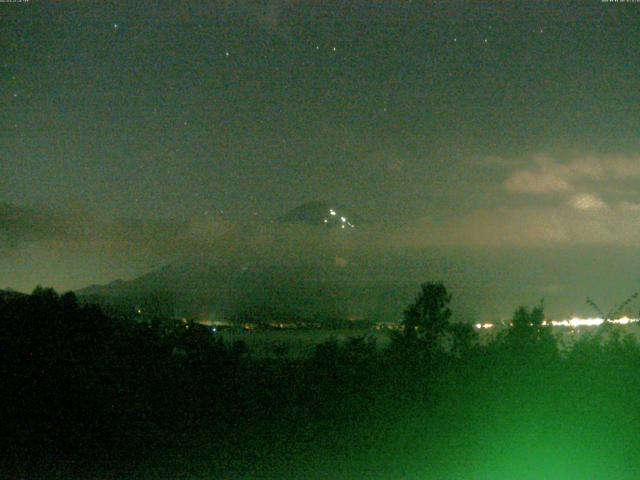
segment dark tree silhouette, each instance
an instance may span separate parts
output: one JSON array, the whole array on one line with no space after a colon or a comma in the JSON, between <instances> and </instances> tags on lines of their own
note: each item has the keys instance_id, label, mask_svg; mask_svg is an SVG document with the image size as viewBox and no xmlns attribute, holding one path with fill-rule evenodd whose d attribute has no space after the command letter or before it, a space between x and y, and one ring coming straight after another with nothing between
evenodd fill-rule
<instances>
[{"instance_id":1,"label":"dark tree silhouette","mask_svg":"<svg viewBox=\"0 0 640 480\"><path fill-rule=\"evenodd\" d=\"M451 296L444 285L439 282L428 282L423 284L413 303L404 311L403 329L402 334L396 336L394 340L406 346L419 346L429 351L435 352L442 349L444 341L450 327L449 320L451 316L451 311L449 307Z\"/></svg>"},{"instance_id":2,"label":"dark tree silhouette","mask_svg":"<svg viewBox=\"0 0 640 480\"><path fill-rule=\"evenodd\" d=\"M531 359L535 358L540 359L548 359L558 356L557 340L553 335L551 325L545 324L545 319L543 303L542 302L530 310L522 305L515 311L510 328L506 330L503 337L504 343L510 353L517 357L525 357Z\"/></svg>"},{"instance_id":3,"label":"dark tree silhouette","mask_svg":"<svg viewBox=\"0 0 640 480\"><path fill-rule=\"evenodd\" d=\"M454 356L460 358L470 353L478 346L479 338L478 333L474 330L473 326L467 323L454 323L449 326L450 338L450 345L449 352Z\"/></svg>"}]
</instances>

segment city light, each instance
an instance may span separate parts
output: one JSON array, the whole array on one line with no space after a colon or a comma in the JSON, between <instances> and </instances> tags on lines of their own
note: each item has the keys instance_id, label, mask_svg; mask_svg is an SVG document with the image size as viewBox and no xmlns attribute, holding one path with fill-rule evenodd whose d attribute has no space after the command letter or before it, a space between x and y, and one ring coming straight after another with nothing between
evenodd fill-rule
<instances>
[{"instance_id":1,"label":"city light","mask_svg":"<svg viewBox=\"0 0 640 480\"><path fill-rule=\"evenodd\" d=\"M565 327L571 328L586 327L595 327L600 326L606 321L602 318L595 317L591 318L587 318L571 317L573 318L558 321L554 320L546 320L542 322L542 326ZM616 325L626 325L639 322L640 319L624 316L617 319L607 320L606 323L610 323ZM488 323L479 323L475 324L475 328L479 330L484 329L489 329L494 328L497 324L486 322Z\"/></svg>"}]
</instances>

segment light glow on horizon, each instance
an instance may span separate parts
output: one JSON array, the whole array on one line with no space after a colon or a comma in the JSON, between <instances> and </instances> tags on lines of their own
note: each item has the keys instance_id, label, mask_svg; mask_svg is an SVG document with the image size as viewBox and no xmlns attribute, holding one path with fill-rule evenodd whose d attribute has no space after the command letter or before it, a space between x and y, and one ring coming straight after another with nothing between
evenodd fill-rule
<instances>
[{"instance_id":1,"label":"light glow on horizon","mask_svg":"<svg viewBox=\"0 0 640 480\"><path fill-rule=\"evenodd\" d=\"M548 321L548 320L543 321L542 325L546 326L550 325L554 327L568 327L572 328L583 327L592 327L601 325L606 322L603 318L595 317L586 318L572 317L573 318L558 321L552 320ZM607 323L618 325L626 325L639 322L640 319L624 316L617 319L610 320L606 320ZM497 324L486 322L488 323L479 323L475 324L475 328L479 330L482 329L487 329L494 328Z\"/></svg>"}]
</instances>

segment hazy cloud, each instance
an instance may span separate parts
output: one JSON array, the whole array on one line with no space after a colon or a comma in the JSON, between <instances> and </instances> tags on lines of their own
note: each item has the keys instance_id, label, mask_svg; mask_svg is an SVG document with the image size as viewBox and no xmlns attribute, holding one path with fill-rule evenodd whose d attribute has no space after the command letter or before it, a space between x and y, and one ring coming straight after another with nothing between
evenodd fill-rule
<instances>
[{"instance_id":1,"label":"hazy cloud","mask_svg":"<svg viewBox=\"0 0 640 480\"><path fill-rule=\"evenodd\" d=\"M552 172L542 171L522 171L516 172L507 179L505 183L505 188L509 191L515 193L544 194L571 191L573 188L569 182Z\"/></svg>"},{"instance_id":2,"label":"hazy cloud","mask_svg":"<svg viewBox=\"0 0 640 480\"><path fill-rule=\"evenodd\" d=\"M527 206L502 207L494 209L477 209L461 216L438 220L426 217L399 228L388 236L387 240L393 245L421 248L433 246L463 246L506 247L510 246L529 247L544 246L609 245L632 246L640 244L640 204L626 201L608 204L597 195L590 193L572 195L565 203Z\"/></svg>"},{"instance_id":3,"label":"hazy cloud","mask_svg":"<svg viewBox=\"0 0 640 480\"><path fill-rule=\"evenodd\" d=\"M596 195L587 193L575 195L570 199L570 205L575 208L581 210L599 210L607 207L604 201Z\"/></svg>"},{"instance_id":4,"label":"hazy cloud","mask_svg":"<svg viewBox=\"0 0 640 480\"><path fill-rule=\"evenodd\" d=\"M634 212L640 212L640 203L638 203L623 201L618 205L619 209L623 211Z\"/></svg>"},{"instance_id":5,"label":"hazy cloud","mask_svg":"<svg viewBox=\"0 0 640 480\"><path fill-rule=\"evenodd\" d=\"M0 204L0 258L29 248L45 250L58 255L73 254L89 254L99 257L107 257L113 260L147 266L168 260L195 251L211 249L232 231L230 224L220 217L210 216L188 220L148 220L102 217L86 210L42 207L38 208L26 208L8 204Z\"/></svg>"},{"instance_id":6,"label":"hazy cloud","mask_svg":"<svg viewBox=\"0 0 640 480\"><path fill-rule=\"evenodd\" d=\"M510 245L523 246L567 242L570 238L562 219L557 213L531 208L519 209L502 207L496 210L476 210L459 217L437 222L429 218L424 218L396 232L390 239L394 244L420 248L430 246L490 246L494 247Z\"/></svg>"},{"instance_id":7,"label":"hazy cloud","mask_svg":"<svg viewBox=\"0 0 640 480\"><path fill-rule=\"evenodd\" d=\"M32 242L44 240L65 238L69 234L70 226L62 219L52 215L44 209L27 208L5 203L0 203L0 253L14 247L26 242Z\"/></svg>"},{"instance_id":8,"label":"hazy cloud","mask_svg":"<svg viewBox=\"0 0 640 480\"><path fill-rule=\"evenodd\" d=\"M64 288L78 288L90 283L139 275L164 264L184 258L202 257L221 261L264 262L280 265L311 261L343 268L359 255L381 255L398 250L440 247L486 247L494 250L508 247L636 245L640 244L640 201L630 196L603 195L593 183L586 187L593 179L610 178L620 175L635 176L632 166L622 161L596 163L592 160L562 164L546 159L537 159L532 166L520 168L509 178L522 181L518 192L525 192L524 172L529 172L538 183L528 182L528 193L556 193L543 201L525 194L517 203L505 191L494 193L497 205L481 206L469 211L455 212L387 223L374 220L345 234L339 229L333 230L311 225L285 224L257 218L245 223L218 215L201 215L188 219L143 220L101 216L81 208L27 208L0 203L0 270L4 271L0 284L22 286L40 282Z\"/></svg>"},{"instance_id":9,"label":"hazy cloud","mask_svg":"<svg viewBox=\"0 0 640 480\"><path fill-rule=\"evenodd\" d=\"M506 190L512 193L539 194L547 194L571 192L587 184L600 184L604 186L609 182L622 182L640 179L640 157L616 156L606 156L600 157L587 155L575 157L568 161L562 161L546 156L533 157L527 166L518 169L510 173L504 184Z\"/></svg>"}]
</instances>

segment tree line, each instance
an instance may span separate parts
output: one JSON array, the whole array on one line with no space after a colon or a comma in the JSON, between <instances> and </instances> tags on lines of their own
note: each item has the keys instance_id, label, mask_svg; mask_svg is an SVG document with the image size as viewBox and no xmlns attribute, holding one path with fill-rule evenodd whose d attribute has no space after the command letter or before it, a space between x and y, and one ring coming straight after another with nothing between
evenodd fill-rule
<instances>
[{"instance_id":1,"label":"tree line","mask_svg":"<svg viewBox=\"0 0 640 480\"><path fill-rule=\"evenodd\" d=\"M243 342L228 343L199 324L158 320L146 323L106 314L98 306L80 304L73 293L59 294L50 289L38 288L30 295L0 296L0 423L4 426L2 468L20 478L67 478L75 472L110 472L114 478L124 478L139 468L154 468L171 458L167 470L201 463L214 478L238 471L259 478L265 468L289 468L281 457L283 445L302 459L314 448L331 458L337 448L351 450L354 438L375 450L381 432L398 424L409 415L427 432L445 430L452 436L482 420L472 414L480 401L493 406L506 401L518 410L523 402L544 422L548 412L530 399L537 397L541 402L572 402L595 393L622 416L621 402L640 408L640 348L632 335L604 327L589 334L577 334L570 345L563 345L545 322L543 304L515 310L510 326L487 342L481 342L471 324L451 323L450 294L441 282L422 284L414 300L404 311L402 330L393 334L389 347L380 348L371 337L354 337L345 341L329 340L317 345L307 358L290 358L283 354L257 359ZM428 458L442 454L436 444L422 444ZM413 460L400 447L395 458ZM592 414L588 403L584 414Z\"/></svg>"}]
</instances>

